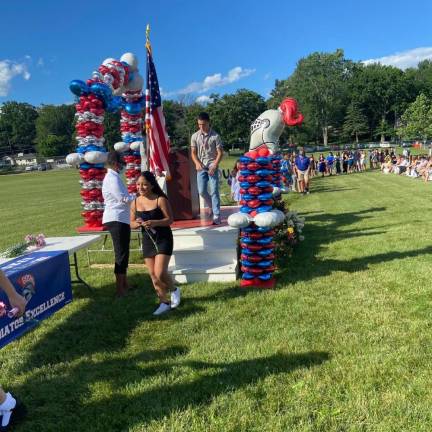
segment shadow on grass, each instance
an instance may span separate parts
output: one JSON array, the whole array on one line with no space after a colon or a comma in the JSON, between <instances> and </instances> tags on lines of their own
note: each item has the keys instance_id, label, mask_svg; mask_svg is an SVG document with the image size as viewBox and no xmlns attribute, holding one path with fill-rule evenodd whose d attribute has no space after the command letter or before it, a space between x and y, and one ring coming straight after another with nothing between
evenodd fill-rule
<instances>
[{"instance_id":1,"label":"shadow on grass","mask_svg":"<svg viewBox=\"0 0 432 432\"><path fill-rule=\"evenodd\" d=\"M237 390L273 375L288 374L298 369L318 366L331 358L328 352L310 352L295 354L278 353L267 357L224 363L210 363L195 361L178 361L178 355L182 353L182 347L171 347L166 351L143 354L157 360L161 358L163 364L140 365L141 356L98 363L83 363L55 376L37 376L26 382L18 391L21 395L31 395L29 419L25 423L27 430L62 431L125 431L138 424L142 425L168 417L175 412L208 404L217 396ZM156 377L157 386L153 386L148 381L152 377ZM165 377L170 373L175 373L175 380ZM172 363L169 358L177 354L177 361ZM119 371L109 375L106 371ZM98 387L104 392L97 392ZM182 370L186 374L182 378ZM194 379L190 379L192 371Z\"/></svg>"},{"instance_id":2,"label":"shadow on grass","mask_svg":"<svg viewBox=\"0 0 432 432\"><path fill-rule=\"evenodd\" d=\"M356 229L351 230L346 228L363 220L373 218L375 213L385 211L386 207L375 207L357 212L352 212L336 214L327 214L314 212L301 214L306 217L306 226L305 235L308 241L305 245L298 248L290 260L286 262L286 267L282 264L277 278L283 283L293 283L301 281L308 281L318 277L330 275L333 271L354 272L368 269L369 265L428 254L432 253L432 246L410 251L394 251L347 260L324 259L317 256L326 246L336 240L381 234L385 234L386 230L376 231L383 226L360 230ZM307 263L307 271L304 270Z\"/></svg>"},{"instance_id":3,"label":"shadow on grass","mask_svg":"<svg viewBox=\"0 0 432 432\"><path fill-rule=\"evenodd\" d=\"M142 322L152 320L164 321L174 319L178 320L205 310L193 304L187 302L180 308L163 317L153 317L152 313L156 307L156 297L149 278L146 274L143 282L143 275L130 275L130 284L145 286L131 292L129 296L119 299L114 298L114 286L103 287L78 310L69 316L50 331L46 332L41 340L31 347L23 369L27 370L41 367L45 365L72 361L77 358L99 352L113 352L126 348L131 332Z\"/></svg>"}]
</instances>

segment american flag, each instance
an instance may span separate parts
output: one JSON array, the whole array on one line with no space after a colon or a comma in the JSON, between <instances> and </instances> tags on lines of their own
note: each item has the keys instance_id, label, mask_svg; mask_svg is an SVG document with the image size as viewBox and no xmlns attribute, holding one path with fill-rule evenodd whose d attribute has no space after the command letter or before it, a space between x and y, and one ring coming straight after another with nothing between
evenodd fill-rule
<instances>
[{"instance_id":1,"label":"american flag","mask_svg":"<svg viewBox=\"0 0 432 432\"><path fill-rule=\"evenodd\" d=\"M147 59L147 71L146 90L145 94L146 100L146 111L145 120L147 136L147 150L150 169L154 174L157 171L165 171L168 178L170 176L169 172L168 161L170 145L169 137L166 131L164 115L156 70L153 61L150 43L146 43Z\"/></svg>"}]
</instances>

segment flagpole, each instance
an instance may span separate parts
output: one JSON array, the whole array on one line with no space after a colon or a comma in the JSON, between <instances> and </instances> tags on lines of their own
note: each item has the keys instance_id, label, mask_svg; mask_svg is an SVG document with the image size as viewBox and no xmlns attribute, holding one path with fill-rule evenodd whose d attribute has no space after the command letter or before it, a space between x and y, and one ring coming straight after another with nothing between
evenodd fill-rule
<instances>
[{"instance_id":1,"label":"flagpole","mask_svg":"<svg viewBox=\"0 0 432 432\"><path fill-rule=\"evenodd\" d=\"M144 150L146 162L146 170L150 170L150 157L149 150L150 152L149 145L149 128L150 126L148 122L147 113L148 106L147 103L147 89L144 95L146 99L145 112L145 119L144 123L146 139L146 144L143 150ZM146 41L145 45L146 51L146 56L147 58L149 52L151 55L151 47L149 35L150 33L150 24L147 24L146 29ZM147 68L148 66L148 59L147 61Z\"/></svg>"}]
</instances>

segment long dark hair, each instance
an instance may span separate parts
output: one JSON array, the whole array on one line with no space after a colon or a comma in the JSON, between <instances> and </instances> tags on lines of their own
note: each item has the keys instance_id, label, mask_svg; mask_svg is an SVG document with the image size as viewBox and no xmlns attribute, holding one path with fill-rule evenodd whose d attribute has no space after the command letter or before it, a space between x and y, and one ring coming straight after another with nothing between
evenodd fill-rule
<instances>
[{"instance_id":1,"label":"long dark hair","mask_svg":"<svg viewBox=\"0 0 432 432\"><path fill-rule=\"evenodd\" d=\"M142 172L141 172L140 176L144 177L151 185L152 189L152 192L156 194L159 197L163 197L167 199L168 199L167 195L165 194L159 185L153 173L149 171L144 171Z\"/></svg>"}]
</instances>

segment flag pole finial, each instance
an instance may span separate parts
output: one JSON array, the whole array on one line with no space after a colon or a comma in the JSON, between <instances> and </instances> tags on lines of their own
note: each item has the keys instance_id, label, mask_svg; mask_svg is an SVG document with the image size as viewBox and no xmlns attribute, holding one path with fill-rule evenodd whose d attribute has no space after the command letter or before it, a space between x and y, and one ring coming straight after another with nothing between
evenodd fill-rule
<instances>
[{"instance_id":1,"label":"flag pole finial","mask_svg":"<svg viewBox=\"0 0 432 432\"><path fill-rule=\"evenodd\" d=\"M151 47L149 33L150 35L150 24L147 24L146 29L146 48L151 54Z\"/></svg>"}]
</instances>

